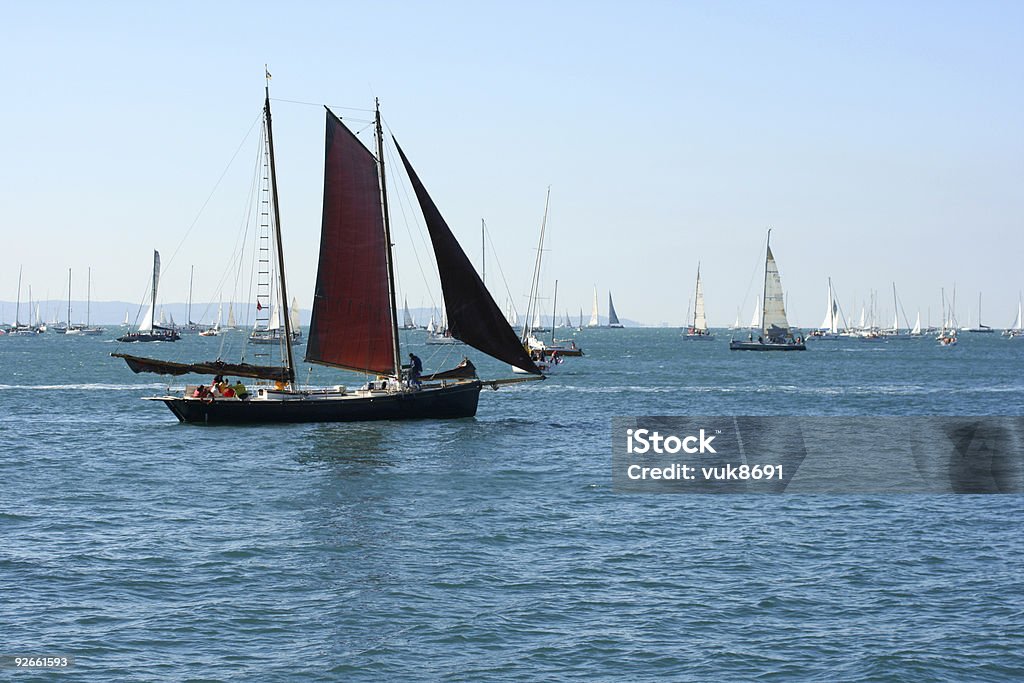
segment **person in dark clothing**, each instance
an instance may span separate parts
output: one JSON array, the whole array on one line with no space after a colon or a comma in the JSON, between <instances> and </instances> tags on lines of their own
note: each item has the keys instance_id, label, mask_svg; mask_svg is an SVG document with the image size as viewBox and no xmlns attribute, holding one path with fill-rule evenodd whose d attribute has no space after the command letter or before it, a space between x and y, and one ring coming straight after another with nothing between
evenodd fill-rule
<instances>
[{"instance_id":1,"label":"person in dark clothing","mask_svg":"<svg viewBox=\"0 0 1024 683\"><path fill-rule=\"evenodd\" d=\"M408 381L410 385L416 388L420 388L421 384L420 376L421 376L423 368L421 359L411 352L409 353L410 365L408 375Z\"/></svg>"}]
</instances>

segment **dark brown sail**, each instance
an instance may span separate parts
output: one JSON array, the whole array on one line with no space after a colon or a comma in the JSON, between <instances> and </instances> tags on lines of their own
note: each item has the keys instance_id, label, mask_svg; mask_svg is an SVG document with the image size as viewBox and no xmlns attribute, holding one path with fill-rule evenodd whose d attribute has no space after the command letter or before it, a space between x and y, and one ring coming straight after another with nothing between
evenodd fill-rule
<instances>
[{"instance_id":1,"label":"dark brown sail","mask_svg":"<svg viewBox=\"0 0 1024 683\"><path fill-rule=\"evenodd\" d=\"M391 313L385 238L377 160L329 109L326 114L325 171L320 256L305 361L349 369L387 375L395 373L394 336Z\"/></svg>"},{"instance_id":2,"label":"dark brown sail","mask_svg":"<svg viewBox=\"0 0 1024 683\"><path fill-rule=\"evenodd\" d=\"M193 363L183 363L145 358L119 353L111 353L112 357L123 358L134 373L146 372L157 374L178 376L186 374L201 374L233 376L287 382L293 379L293 372L286 367L268 366L258 366L245 363L228 363L219 360Z\"/></svg>"},{"instance_id":3,"label":"dark brown sail","mask_svg":"<svg viewBox=\"0 0 1024 683\"><path fill-rule=\"evenodd\" d=\"M416 194L432 241L440 277L449 326L452 336L497 359L534 374L542 374L530 358L519 339L494 301L415 172L401 148L394 140Z\"/></svg>"}]
</instances>

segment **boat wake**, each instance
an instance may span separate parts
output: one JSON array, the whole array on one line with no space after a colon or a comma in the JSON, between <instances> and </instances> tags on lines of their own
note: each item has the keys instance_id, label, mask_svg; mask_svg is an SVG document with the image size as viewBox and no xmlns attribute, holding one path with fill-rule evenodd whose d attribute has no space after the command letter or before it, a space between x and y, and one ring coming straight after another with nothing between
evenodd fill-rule
<instances>
[{"instance_id":1,"label":"boat wake","mask_svg":"<svg viewBox=\"0 0 1024 683\"><path fill-rule=\"evenodd\" d=\"M88 383L83 384L61 384L39 385L16 385L0 384L0 391L11 390L63 391L132 391L162 389L167 387L166 383L152 383L128 385L122 384Z\"/></svg>"}]
</instances>

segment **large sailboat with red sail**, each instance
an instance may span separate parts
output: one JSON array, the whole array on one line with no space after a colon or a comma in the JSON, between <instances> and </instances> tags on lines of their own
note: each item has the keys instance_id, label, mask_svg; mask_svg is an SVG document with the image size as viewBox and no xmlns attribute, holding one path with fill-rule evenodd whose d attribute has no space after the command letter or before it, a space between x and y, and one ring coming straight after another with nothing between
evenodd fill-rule
<instances>
[{"instance_id":1,"label":"large sailboat with red sail","mask_svg":"<svg viewBox=\"0 0 1024 683\"><path fill-rule=\"evenodd\" d=\"M358 389L332 388L303 388L297 385L289 311L282 311L284 347L280 366L231 363L220 359L197 363L178 363L114 353L125 360L133 371L170 375L201 374L268 380L276 384L254 388L247 399L199 396L187 385L183 394L148 398L163 402L183 422L208 424L349 421L471 417L476 414L480 389L521 382L535 377L482 380L468 359L449 371L419 376L402 364L399 334L380 111L375 112L376 154L370 151L329 108L326 112L324 187L319 261L305 362L364 373L376 378ZM530 358L438 210L396 139L395 144L418 201L433 246L452 335L489 356L541 378L542 374ZM282 305L289 301L286 287L269 92L268 88L263 115L267 145L271 212L275 237L279 299Z\"/></svg>"}]
</instances>

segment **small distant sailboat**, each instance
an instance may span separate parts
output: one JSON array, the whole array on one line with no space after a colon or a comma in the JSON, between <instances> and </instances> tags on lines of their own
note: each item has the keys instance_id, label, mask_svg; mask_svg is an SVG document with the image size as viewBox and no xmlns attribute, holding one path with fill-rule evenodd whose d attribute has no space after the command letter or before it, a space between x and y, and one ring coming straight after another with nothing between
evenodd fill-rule
<instances>
[{"instance_id":1,"label":"small distant sailboat","mask_svg":"<svg viewBox=\"0 0 1024 683\"><path fill-rule=\"evenodd\" d=\"M831 278L828 278L827 299L827 305L825 317L822 323L818 329L813 331L808 335L808 339L813 339L825 341L832 341L842 339L839 330L839 307L833 289Z\"/></svg>"},{"instance_id":2,"label":"small distant sailboat","mask_svg":"<svg viewBox=\"0 0 1024 683\"><path fill-rule=\"evenodd\" d=\"M751 330L758 330L761 326L762 316L761 297L755 297L755 308L748 328Z\"/></svg>"},{"instance_id":3,"label":"small distant sailboat","mask_svg":"<svg viewBox=\"0 0 1024 683\"><path fill-rule=\"evenodd\" d=\"M82 335L95 336L105 334L105 328L91 325L91 266L87 271L87 307L86 324L81 330Z\"/></svg>"},{"instance_id":4,"label":"small distant sailboat","mask_svg":"<svg viewBox=\"0 0 1024 683\"><path fill-rule=\"evenodd\" d=\"M405 299L403 309L403 323L400 329L407 330L413 330L417 329L408 307L407 299Z\"/></svg>"},{"instance_id":5,"label":"small distant sailboat","mask_svg":"<svg viewBox=\"0 0 1024 683\"><path fill-rule=\"evenodd\" d=\"M977 327L970 327L964 328L964 331L972 333L994 333L995 330L991 327L983 324L981 321L981 311L982 295L979 291L978 320Z\"/></svg>"},{"instance_id":6,"label":"small distant sailboat","mask_svg":"<svg viewBox=\"0 0 1024 683\"><path fill-rule=\"evenodd\" d=\"M921 321L920 311L918 311L916 317L915 323L913 327L910 332L910 336L915 337L919 337L923 336Z\"/></svg>"},{"instance_id":7,"label":"small distant sailboat","mask_svg":"<svg viewBox=\"0 0 1024 683\"><path fill-rule=\"evenodd\" d=\"M460 345L464 343L454 336L449 328L446 305L442 300L441 321L439 326L432 315L428 329L428 333L426 343L430 345Z\"/></svg>"},{"instance_id":8,"label":"small distant sailboat","mask_svg":"<svg viewBox=\"0 0 1024 683\"><path fill-rule=\"evenodd\" d=\"M697 275L695 289L693 318L684 335L684 338L690 340L710 340L715 337L709 330L706 319L703 289L700 274L700 264L698 263Z\"/></svg>"},{"instance_id":9,"label":"small distant sailboat","mask_svg":"<svg viewBox=\"0 0 1024 683\"><path fill-rule=\"evenodd\" d=\"M1003 336L1010 338L1024 338L1024 307L1022 307L1022 302L1021 295L1019 294L1017 315L1013 324L1003 332Z\"/></svg>"},{"instance_id":10,"label":"small distant sailboat","mask_svg":"<svg viewBox=\"0 0 1024 683\"><path fill-rule=\"evenodd\" d=\"M139 342L176 341L180 339L180 334L173 327L165 327L155 322L156 303L160 273L160 259L159 252L154 249L154 256L150 302L141 324L136 331L124 335L118 338L118 342Z\"/></svg>"},{"instance_id":11,"label":"small distant sailboat","mask_svg":"<svg viewBox=\"0 0 1024 683\"><path fill-rule=\"evenodd\" d=\"M215 337L220 335L222 314L222 304L218 304L218 309L217 316L214 323L211 327L199 332L199 336L208 337Z\"/></svg>"},{"instance_id":12,"label":"small distant sailboat","mask_svg":"<svg viewBox=\"0 0 1024 683\"><path fill-rule=\"evenodd\" d=\"M46 330L45 328L41 330L37 326L29 324L22 324L20 321L20 300L22 276L22 270L19 266L18 293L16 308L15 324L6 332L10 335L17 336L26 336L39 334ZM31 304L29 306L31 312ZM32 317L30 312L29 317ZM31 301L31 294L29 298Z\"/></svg>"},{"instance_id":13,"label":"small distant sailboat","mask_svg":"<svg viewBox=\"0 0 1024 683\"><path fill-rule=\"evenodd\" d=\"M620 329L624 327L620 322L615 310L612 299L612 295L609 290L609 303L608 326L609 328Z\"/></svg>"},{"instance_id":14,"label":"small distant sailboat","mask_svg":"<svg viewBox=\"0 0 1024 683\"><path fill-rule=\"evenodd\" d=\"M944 289L941 290L942 294L942 303L943 325L941 330L937 338L939 345L945 347L950 347L954 346L958 343L956 322L954 314L955 304L955 288L954 286L953 302L951 304L947 315L944 293Z\"/></svg>"},{"instance_id":15,"label":"small distant sailboat","mask_svg":"<svg viewBox=\"0 0 1024 683\"><path fill-rule=\"evenodd\" d=\"M760 323L760 335L755 342L751 333L747 341L734 340L730 341L730 350L775 351L805 351L806 347L801 337L794 337L789 327L785 309L785 298L777 265L770 247L770 231L769 229L766 250L763 299L763 310Z\"/></svg>"},{"instance_id":16,"label":"small distant sailboat","mask_svg":"<svg viewBox=\"0 0 1024 683\"><path fill-rule=\"evenodd\" d=\"M593 293L592 311L590 319L587 325L589 328L599 327L599 321L598 295L596 286L595 285Z\"/></svg>"}]
</instances>

